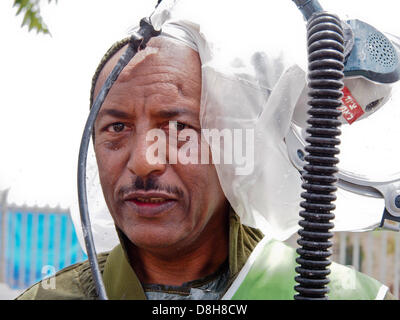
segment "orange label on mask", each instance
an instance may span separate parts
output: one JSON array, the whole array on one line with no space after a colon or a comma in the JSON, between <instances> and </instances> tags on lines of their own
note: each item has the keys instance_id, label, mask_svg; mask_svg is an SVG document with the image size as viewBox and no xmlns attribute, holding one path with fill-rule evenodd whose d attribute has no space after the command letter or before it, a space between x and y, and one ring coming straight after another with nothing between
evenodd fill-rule
<instances>
[{"instance_id":1,"label":"orange label on mask","mask_svg":"<svg viewBox=\"0 0 400 320\"><path fill-rule=\"evenodd\" d=\"M343 105L338 109L343 112L342 113L343 118L350 124L351 124L364 114L364 112L361 106L360 106L347 87L344 87L342 91L343 93L342 101Z\"/></svg>"}]
</instances>

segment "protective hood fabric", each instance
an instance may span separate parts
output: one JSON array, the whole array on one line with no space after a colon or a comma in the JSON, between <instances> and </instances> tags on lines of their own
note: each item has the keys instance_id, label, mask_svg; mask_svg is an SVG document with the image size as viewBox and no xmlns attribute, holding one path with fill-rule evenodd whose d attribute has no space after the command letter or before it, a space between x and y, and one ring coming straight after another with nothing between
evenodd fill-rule
<instances>
[{"instance_id":1,"label":"protective hood fabric","mask_svg":"<svg viewBox=\"0 0 400 320\"><path fill-rule=\"evenodd\" d=\"M200 116L202 129L240 129L243 138L234 140L233 149L243 151L245 158L235 158L232 164L215 164L223 191L235 211L240 217L243 224L260 229L270 237L283 240L297 232L301 197L301 176L290 162L284 139L289 129L295 106L306 84L306 28L301 14L291 1L275 1L272 7L265 7L265 1L254 0L247 2L221 0L217 1L206 0L202 1L179 1L171 12L167 8L160 14L153 14L153 24L162 25L161 20L166 20L163 28L168 36L184 43L198 51L202 65L202 90ZM91 149L88 156L87 178L89 209L96 247L99 252L111 250L118 242L113 222L105 204L99 181L94 153ZM340 230L353 230L354 226L348 218L348 212L344 209L334 214L346 216L335 226ZM77 230L81 231L77 200L71 210ZM360 227L366 228L371 226L371 219L376 225L380 212ZM211 147L213 157L224 150ZM354 221L361 222L356 215Z\"/></svg>"}]
</instances>

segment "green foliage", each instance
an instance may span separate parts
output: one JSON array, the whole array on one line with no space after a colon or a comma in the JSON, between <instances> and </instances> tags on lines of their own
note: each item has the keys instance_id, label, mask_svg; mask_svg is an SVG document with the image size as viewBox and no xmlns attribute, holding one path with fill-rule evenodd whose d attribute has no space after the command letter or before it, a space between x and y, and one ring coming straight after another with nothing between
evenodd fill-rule
<instances>
[{"instance_id":1,"label":"green foliage","mask_svg":"<svg viewBox=\"0 0 400 320\"><path fill-rule=\"evenodd\" d=\"M40 14L40 0L14 0L14 7L18 7L17 8L16 16L22 13L24 14L23 21L20 27L27 26L29 31L35 29L38 33L40 32L44 34L50 34L50 33ZM48 0L48 3L52 2L57 2L57 0Z\"/></svg>"}]
</instances>

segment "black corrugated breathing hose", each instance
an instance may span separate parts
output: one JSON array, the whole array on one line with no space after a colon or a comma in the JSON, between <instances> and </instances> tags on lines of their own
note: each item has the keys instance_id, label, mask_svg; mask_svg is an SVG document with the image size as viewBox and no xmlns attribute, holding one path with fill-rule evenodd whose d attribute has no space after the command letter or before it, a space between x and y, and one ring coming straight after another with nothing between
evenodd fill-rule
<instances>
[{"instance_id":1,"label":"black corrugated breathing hose","mask_svg":"<svg viewBox=\"0 0 400 320\"><path fill-rule=\"evenodd\" d=\"M308 21L307 26L309 74L309 103L310 107L306 141L307 145L305 149L308 154L305 158L306 163L302 176L304 182L302 186L306 191L301 195L304 200L300 205L304 209L299 214L303 218L298 224L302 227L298 232L299 236L297 252L299 256L296 261L299 265L296 269L298 275L295 279L298 284L294 289L299 293L293 297L297 300L323 300L327 299L330 269L329 269L332 244L330 240L332 234L329 230L333 228L333 215L337 179L335 175L338 170L336 166L339 160L335 157L339 152L337 145L341 142L337 137L341 134L339 127L341 123L337 118L342 114L338 109L341 105L343 82L344 56L344 46L343 31L340 20L336 16L323 12L313 13Z\"/></svg>"}]
</instances>

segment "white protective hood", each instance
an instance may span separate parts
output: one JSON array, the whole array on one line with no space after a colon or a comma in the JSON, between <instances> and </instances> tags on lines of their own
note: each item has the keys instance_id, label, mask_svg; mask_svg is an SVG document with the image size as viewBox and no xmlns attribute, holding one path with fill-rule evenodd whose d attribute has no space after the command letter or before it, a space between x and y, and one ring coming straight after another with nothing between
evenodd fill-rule
<instances>
[{"instance_id":1,"label":"white protective hood","mask_svg":"<svg viewBox=\"0 0 400 320\"><path fill-rule=\"evenodd\" d=\"M246 2L229 0L179 1L171 12L167 9L154 14L151 21L155 24L162 24L162 20L168 18L164 26L166 31L176 29L184 33L183 39L192 39L186 44L197 47L202 64L202 90L200 120L203 129L251 129L254 133L254 148L250 149L254 157L253 169L249 174L242 164L217 164L216 168L224 193L244 224L262 229L265 234L283 241L297 231L302 188L300 174L290 161L284 139L289 129L295 106L306 83L306 27L301 14L291 1L274 1L272 6L265 6L265 0L251 0ZM110 250L118 241L113 222L105 204L100 185L93 150L90 150L88 157L87 179L89 208L93 233L98 252ZM369 229L380 221L383 208L383 200L355 196L361 210L352 212L350 217L345 205L353 195L342 190L338 195L335 225L337 230ZM83 245L78 206L77 199L71 210L78 234ZM163 0L162 5L168 8L168 0Z\"/></svg>"}]
</instances>

